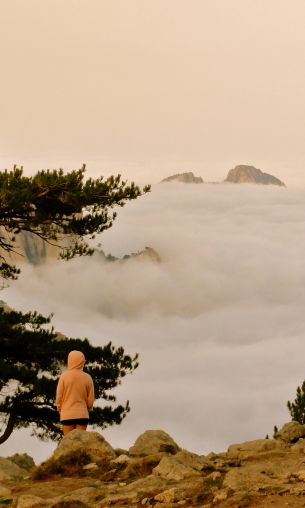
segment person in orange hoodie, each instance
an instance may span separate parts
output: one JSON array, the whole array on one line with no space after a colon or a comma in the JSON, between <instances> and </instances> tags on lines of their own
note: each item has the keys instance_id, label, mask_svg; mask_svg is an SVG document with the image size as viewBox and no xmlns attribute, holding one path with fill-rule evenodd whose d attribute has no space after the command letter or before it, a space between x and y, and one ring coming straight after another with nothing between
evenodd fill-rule
<instances>
[{"instance_id":1,"label":"person in orange hoodie","mask_svg":"<svg viewBox=\"0 0 305 508\"><path fill-rule=\"evenodd\" d=\"M57 384L56 395L56 405L60 415L60 420L62 427L64 436L74 429L86 430L89 420L89 411L92 409L94 401L94 388L93 381L90 375L84 372L83 369L85 362L85 358L83 353L79 351L71 351L68 355L67 370L62 373Z\"/></svg>"}]
</instances>

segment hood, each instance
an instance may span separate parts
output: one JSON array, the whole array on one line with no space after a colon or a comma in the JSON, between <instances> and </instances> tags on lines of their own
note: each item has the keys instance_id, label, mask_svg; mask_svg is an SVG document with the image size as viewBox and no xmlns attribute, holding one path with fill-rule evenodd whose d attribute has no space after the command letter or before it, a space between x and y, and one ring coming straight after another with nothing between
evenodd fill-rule
<instances>
[{"instance_id":1,"label":"hood","mask_svg":"<svg viewBox=\"0 0 305 508\"><path fill-rule=\"evenodd\" d=\"M76 351L72 351L68 354L68 358L67 365L69 370L73 369L77 369L82 370L84 366L85 362L85 358L83 352L79 351L74 350Z\"/></svg>"}]
</instances>

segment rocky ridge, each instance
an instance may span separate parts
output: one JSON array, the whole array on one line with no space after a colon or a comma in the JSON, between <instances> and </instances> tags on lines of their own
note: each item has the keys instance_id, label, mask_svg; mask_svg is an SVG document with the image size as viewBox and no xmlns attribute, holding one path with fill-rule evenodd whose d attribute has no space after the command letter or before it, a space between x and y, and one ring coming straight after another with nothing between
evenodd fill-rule
<instances>
[{"instance_id":1,"label":"rocky ridge","mask_svg":"<svg viewBox=\"0 0 305 508\"><path fill-rule=\"evenodd\" d=\"M152 261L157 263L161 262L161 258L157 251L151 247L147 246L144 249L137 252L125 255L121 258L116 257L111 254L106 255L104 251L99 248L95 249L93 256L97 257L103 261L110 262L124 262L131 259L142 260L140 259Z\"/></svg>"},{"instance_id":2,"label":"rocky ridge","mask_svg":"<svg viewBox=\"0 0 305 508\"><path fill-rule=\"evenodd\" d=\"M143 433L129 450L114 450L98 432L83 432L75 430L62 439L53 455L39 466L34 468L28 456L9 457L0 461L0 504L17 508L107 508L128 506L139 507L174 508L182 506L212 508L216 506L224 508L265 507L304 507L305 483L305 426L294 421L284 425L274 439L259 439L229 446L227 452L199 455L182 449L166 432L159 430L149 430Z\"/></svg>"},{"instance_id":3,"label":"rocky ridge","mask_svg":"<svg viewBox=\"0 0 305 508\"><path fill-rule=\"evenodd\" d=\"M60 252L60 246L52 245L48 244L46 241L31 233L22 231L17 238L15 248L17 252L10 254L10 261L19 265L22 263L26 262L36 266L42 264L51 259L58 259ZM161 262L161 258L157 251L151 247L147 246L142 250L125 255L121 258L117 258L111 254L106 255L102 249L96 248L93 255L103 261L126 261L133 258L140 259L146 259L155 262Z\"/></svg>"}]
</instances>

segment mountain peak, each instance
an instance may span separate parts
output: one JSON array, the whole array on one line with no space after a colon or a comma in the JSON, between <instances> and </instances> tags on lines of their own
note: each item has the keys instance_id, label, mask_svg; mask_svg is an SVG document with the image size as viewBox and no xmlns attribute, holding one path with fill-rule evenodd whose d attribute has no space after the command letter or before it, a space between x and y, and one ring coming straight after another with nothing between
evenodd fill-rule
<instances>
[{"instance_id":1,"label":"mountain peak","mask_svg":"<svg viewBox=\"0 0 305 508\"><path fill-rule=\"evenodd\" d=\"M253 183L267 185L271 185L286 186L282 181L270 174L262 172L261 170L249 165L238 165L229 171L225 182L236 183Z\"/></svg>"},{"instance_id":2,"label":"mountain peak","mask_svg":"<svg viewBox=\"0 0 305 508\"><path fill-rule=\"evenodd\" d=\"M193 172L183 172L185 173L181 173L170 176L162 180L161 183L175 181L185 183L196 183L196 184L200 183L204 183L203 179L200 177L196 177Z\"/></svg>"}]
</instances>

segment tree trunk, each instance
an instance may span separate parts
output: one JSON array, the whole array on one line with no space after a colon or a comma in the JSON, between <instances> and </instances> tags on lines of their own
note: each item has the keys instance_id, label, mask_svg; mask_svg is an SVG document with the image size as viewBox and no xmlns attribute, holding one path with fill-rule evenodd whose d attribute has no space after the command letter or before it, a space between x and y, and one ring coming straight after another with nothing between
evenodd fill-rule
<instances>
[{"instance_id":1,"label":"tree trunk","mask_svg":"<svg viewBox=\"0 0 305 508\"><path fill-rule=\"evenodd\" d=\"M16 407L17 405L13 403L11 408L9 412L9 416L5 431L3 433L0 437L0 444L4 443L10 436L13 431L16 422L17 414Z\"/></svg>"}]
</instances>

